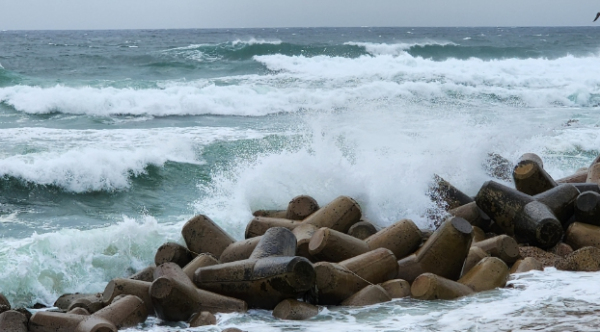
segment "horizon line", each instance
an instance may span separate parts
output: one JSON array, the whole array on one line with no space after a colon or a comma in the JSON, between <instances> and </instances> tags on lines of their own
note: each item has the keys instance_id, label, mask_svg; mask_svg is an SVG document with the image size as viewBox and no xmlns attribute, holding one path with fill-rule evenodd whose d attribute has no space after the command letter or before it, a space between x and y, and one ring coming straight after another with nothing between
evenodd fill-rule
<instances>
[{"instance_id":1,"label":"horizon line","mask_svg":"<svg viewBox=\"0 0 600 332\"><path fill-rule=\"evenodd\" d=\"M544 25L475 25L471 26L467 25L463 26L307 26L303 27L299 26L291 27L241 27L197 28L92 28L71 28L65 29L61 28L35 29L8 29L0 28L0 32L6 32L10 31L14 32L27 31L137 31L180 30L260 30L291 29L355 29L378 28L512 28L571 28L594 27L591 23L587 25L558 25L554 26Z\"/></svg>"}]
</instances>

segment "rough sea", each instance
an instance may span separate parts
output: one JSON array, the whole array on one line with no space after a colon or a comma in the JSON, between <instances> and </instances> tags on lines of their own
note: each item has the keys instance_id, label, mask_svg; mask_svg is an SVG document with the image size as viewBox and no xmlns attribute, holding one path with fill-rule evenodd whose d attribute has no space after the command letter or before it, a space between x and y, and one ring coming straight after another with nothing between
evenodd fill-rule
<instances>
[{"instance_id":1,"label":"rough sea","mask_svg":"<svg viewBox=\"0 0 600 332\"><path fill-rule=\"evenodd\" d=\"M407 217L423 228L431 228L429 186L435 173L470 195L476 194L483 182L491 179L489 154L498 154L512 161L528 151L542 156L546 170L557 179L588 165L600 152L600 28L373 28L365 27L214 30L61 31L0 31L0 290L14 306L30 306L37 302L50 305L65 292L101 292L111 278L124 277L151 264L157 248L166 241L182 242L181 226L195 214L206 214L239 240L255 209L284 209L292 197L308 193L322 205L343 194L358 200L365 217L382 227ZM317 317L301 322L276 320L268 311L251 310L246 314L218 314L218 326L188 329L187 325L162 322L153 318L130 331L216 331L232 326L251 331L600 331L600 273L566 272L549 269L514 276L508 287L450 301L420 301L407 298L363 308L323 308Z\"/></svg>"}]
</instances>

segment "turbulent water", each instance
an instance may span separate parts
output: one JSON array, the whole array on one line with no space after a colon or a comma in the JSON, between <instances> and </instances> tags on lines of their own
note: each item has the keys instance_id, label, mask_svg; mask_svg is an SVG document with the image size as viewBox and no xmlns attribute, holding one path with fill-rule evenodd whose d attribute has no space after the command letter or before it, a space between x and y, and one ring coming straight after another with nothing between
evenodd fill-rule
<instances>
[{"instance_id":1,"label":"turbulent water","mask_svg":"<svg viewBox=\"0 0 600 332\"><path fill-rule=\"evenodd\" d=\"M545 169L557 179L589 164L600 152L600 30L591 28L331 28L325 29L161 30L141 31L1 31L0 40L0 289L14 305L51 304L63 292L100 292L111 278L126 276L152 263L155 251L165 241L182 242L180 227L194 214L205 213L239 240L254 209L284 209L291 197L308 193L322 205L342 194L359 201L365 217L383 226L408 217L424 229L433 226L427 216L432 207L427 191L435 173L473 196L484 181L491 179L488 156L492 152L513 161L528 151L543 156ZM599 273L569 273L549 270L520 275L511 288L486 292L458 300L425 302L407 299L359 309L323 308L318 316L306 322L278 321L262 310L218 316L219 327L189 329L196 331L219 331L221 327L236 326L249 331L467 331L490 330L515 331L597 331L600 327ZM173 331L186 328L186 324L172 325L152 319L131 331Z\"/></svg>"}]
</instances>

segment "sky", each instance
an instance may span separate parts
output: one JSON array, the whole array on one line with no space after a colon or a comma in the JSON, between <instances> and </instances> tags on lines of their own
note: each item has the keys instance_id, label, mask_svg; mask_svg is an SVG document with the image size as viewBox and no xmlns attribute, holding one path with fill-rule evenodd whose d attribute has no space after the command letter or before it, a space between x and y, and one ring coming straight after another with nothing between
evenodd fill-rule
<instances>
[{"instance_id":1,"label":"sky","mask_svg":"<svg viewBox=\"0 0 600 332\"><path fill-rule=\"evenodd\" d=\"M414 27L429 26L433 27L446 26L577 26L600 25L600 21L592 22L596 13L600 11L600 1L596 0L372 0L304 0L300 1L282 0L0 0L0 30L106 29L165 29L188 28L249 28L272 27L348 27L371 26L409 26Z\"/></svg>"}]
</instances>

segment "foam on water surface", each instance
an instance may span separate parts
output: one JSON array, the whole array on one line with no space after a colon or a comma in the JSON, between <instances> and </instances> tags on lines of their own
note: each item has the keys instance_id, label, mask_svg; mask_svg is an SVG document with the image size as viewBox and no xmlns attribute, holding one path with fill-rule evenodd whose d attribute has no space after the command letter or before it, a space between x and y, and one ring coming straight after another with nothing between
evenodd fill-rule
<instances>
[{"instance_id":1,"label":"foam on water surface","mask_svg":"<svg viewBox=\"0 0 600 332\"><path fill-rule=\"evenodd\" d=\"M454 43L449 41L421 41L423 42L403 43L399 43L393 44L383 43L361 42L347 42L343 44L348 45L353 45L357 46L364 47L366 51L373 55L394 55L394 56L406 54L406 51L413 47L417 46L421 47L431 45L437 45L441 46L450 45L458 45Z\"/></svg>"},{"instance_id":2,"label":"foam on water surface","mask_svg":"<svg viewBox=\"0 0 600 332\"><path fill-rule=\"evenodd\" d=\"M101 292L111 278L125 277L137 270L143 269L151 263L157 248L166 241L180 241L181 235L177 236L181 225L158 224L152 217L143 217L138 220L123 216L123 221L115 226L83 231L72 229L65 229L60 231L32 236L25 239L2 238L3 245L0 249L0 277L3 281L0 285L0 292L6 295L13 306L30 305L37 302L51 305L60 294L72 292Z\"/></svg>"},{"instance_id":3,"label":"foam on water surface","mask_svg":"<svg viewBox=\"0 0 600 332\"><path fill-rule=\"evenodd\" d=\"M485 61L480 59L434 61L404 54L392 55L385 53L381 55L353 58L318 56L259 55L253 58L273 73L266 75L244 75L220 79L185 82L158 82L164 87L160 89L73 87L59 85L52 87L13 86L0 88L0 101L20 112L31 114L63 113L96 116L130 115L139 116L202 115L208 114L222 115L262 116L279 113L291 113L304 110L327 111L360 101L371 107L387 100L389 105L404 105L419 102L435 105L450 103L466 107L492 106L497 105L527 107L588 107L600 104L600 71L596 65L598 56L580 57L568 56L556 59L513 59Z\"/></svg>"},{"instance_id":4,"label":"foam on water surface","mask_svg":"<svg viewBox=\"0 0 600 332\"><path fill-rule=\"evenodd\" d=\"M130 186L130 176L145 173L148 165L162 166L168 161L182 163L201 164L205 162L197 155L203 147L213 142L255 138L260 138L265 134L252 130L237 130L233 128L205 127L184 128L126 129L100 130L74 130L39 128L26 128L4 129L0 132L0 143L7 147L0 154L0 176L10 176L41 185L55 185L69 191L75 192L124 190Z\"/></svg>"}]
</instances>

